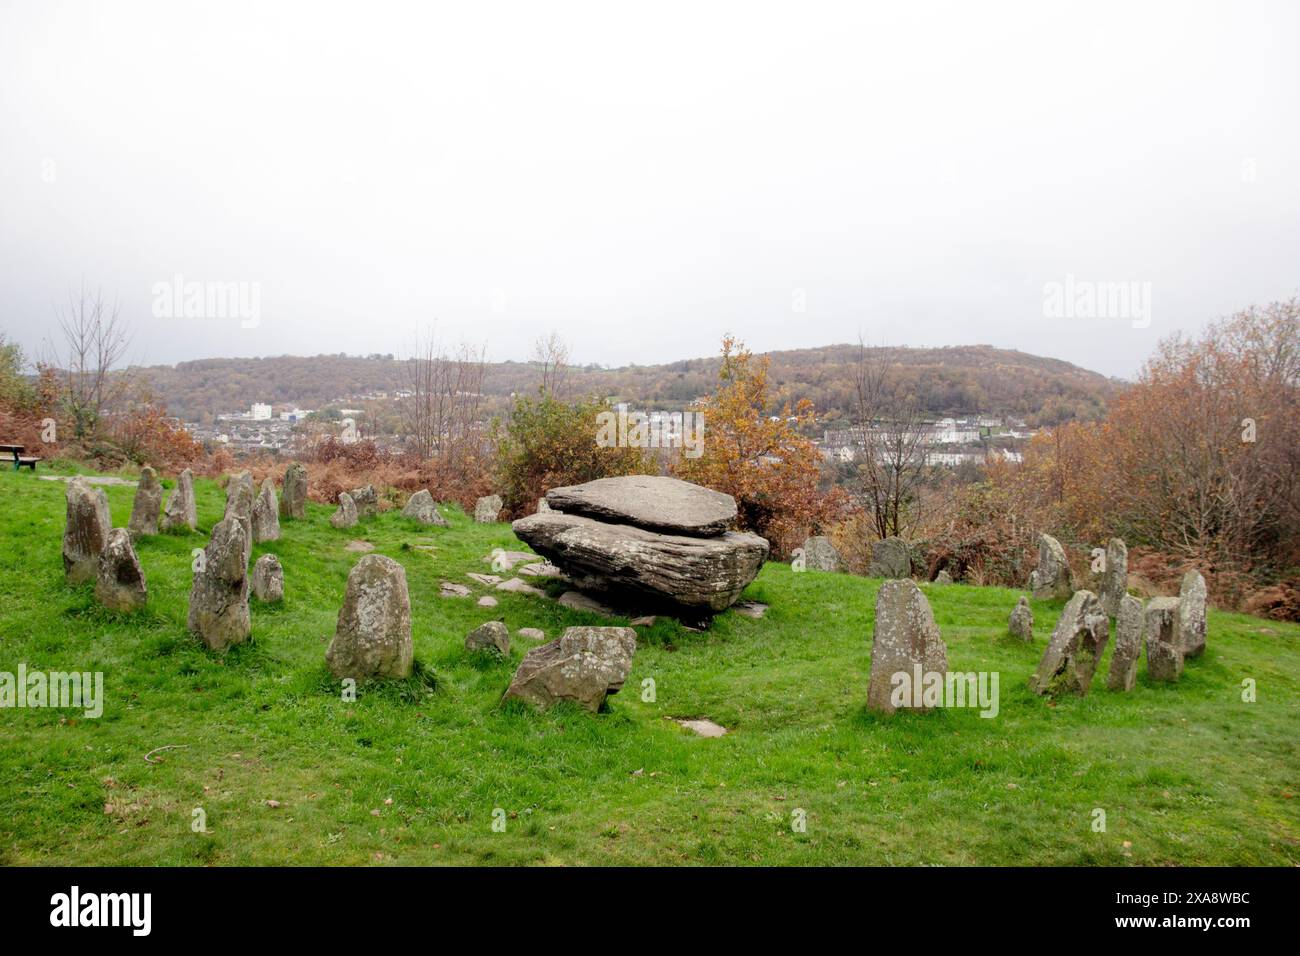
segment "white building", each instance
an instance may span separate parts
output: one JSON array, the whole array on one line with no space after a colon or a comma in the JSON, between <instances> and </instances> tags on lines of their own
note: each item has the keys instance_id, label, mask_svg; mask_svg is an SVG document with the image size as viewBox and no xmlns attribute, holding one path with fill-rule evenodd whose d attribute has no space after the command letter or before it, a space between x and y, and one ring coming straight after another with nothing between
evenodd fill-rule
<instances>
[{"instance_id":1,"label":"white building","mask_svg":"<svg viewBox=\"0 0 1300 956\"><path fill-rule=\"evenodd\" d=\"M272 417L272 407L270 404L252 403L250 411L250 417L254 420L270 420Z\"/></svg>"}]
</instances>

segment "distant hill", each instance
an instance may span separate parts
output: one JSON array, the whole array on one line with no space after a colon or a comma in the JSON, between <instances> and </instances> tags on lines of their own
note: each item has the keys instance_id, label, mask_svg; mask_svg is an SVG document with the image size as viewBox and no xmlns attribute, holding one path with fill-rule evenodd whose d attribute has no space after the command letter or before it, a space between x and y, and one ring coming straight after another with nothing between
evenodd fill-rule
<instances>
[{"instance_id":1,"label":"distant hill","mask_svg":"<svg viewBox=\"0 0 1300 956\"><path fill-rule=\"evenodd\" d=\"M1064 361L983 345L936 348L886 348L895 386L918 396L924 410L937 417L981 413L1019 416L1036 425L1099 416L1122 383ZM391 392L406 385L407 363L390 355L353 356L333 355L209 359L131 370L150 382L171 413L189 421L209 421L217 414L246 408L255 401L317 409L372 392ZM595 393L646 408L680 409L713 389L720 359L714 357L683 360L661 365L616 368L576 367L568 370L568 390L578 393ZM853 344L767 353L772 360L771 380L778 405L787 400L810 399L829 428L847 417L851 406L852 370L859 348ZM484 388L489 412L505 407L511 394L535 390L540 380L539 368L532 363L506 362L487 365Z\"/></svg>"}]
</instances>

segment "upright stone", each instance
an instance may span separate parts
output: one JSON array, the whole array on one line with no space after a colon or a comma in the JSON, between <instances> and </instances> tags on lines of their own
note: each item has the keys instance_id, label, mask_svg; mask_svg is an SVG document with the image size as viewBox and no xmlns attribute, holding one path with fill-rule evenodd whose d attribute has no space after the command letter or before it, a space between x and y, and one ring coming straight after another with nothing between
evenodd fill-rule
<instances>
[{"instance_id":1,"label":"upright stone","mask_svg":"<svg viewBox=\"0 0 1300 956\"><path fill-rule=\"evenodd\" d=\"M1142 601L1126 593L1120 600L1116 616L1116 629L1115 644L1107 677L1107 686L1110 690L1129 691L1134 688L1142 644L1144 621Z\"/></svg>"},{"instance_id":2,"label":"upright stone","mask_svg":"<svg viewBox=\"0 0 1300 956\"><path fill-rule=\"evenodd\" d=\"M211 649L221 651L247 640L252 631L248 603L249 583L247 564L250 545L245 524L233 516L217 522L195 573L190 595L188 626Z\"/></svg>"},{"instance_id":3,"label":"upright stone","mask_svg":"<svg viewBox=\"0 0 1300 956\"><path fill-rule=\"evenodd\" d=\"M872 543L872 556L866 576L893 579L909 578L911 573L911 562L910 551L906 542L898 537L889 537Z\"/></svg>"},{"instance_id":4,"label":"upright stone","mask_svg":"<svg viewBox=\"0 0 1300 956\"><path fill-rule=\"evenodd\" d=\"M1121 539L1112 537L1108 542L1105 551L1105 565L1101 577L1099 598L1104 611L1109 617L1114 618L1118 615L1122 599L1127 593L1127 550L1125 542Z\"/></svg>"},{"instance_id":5,"label":"upright stone","mask_svg":"<svg viewBox=\"0 0 1300 956\"><path fill-rule=\"evenodd\" d=\"M1063 610L1035 674L1030 677L1029 687L1035 693L1055 696L1070 692L1082 696L1088 693L1095 671L1109 638L1109 623L1095 594L1090 591L1082 590L1075 593Z\"/></svg>"},{"instance_id":6,"label":"upright stone","mask_svg":"<svg viewBox=\"0 0 1300 956\"><path fill-rule=\"evenodd\" d=\"M447 527L449 522L438 512L436 505L428 489L421 489L411 496L401 513L405 517L412 519L422 524Z\"/></svg>"},{"instance_id":7,"label":"upright stone","mask_svg":"<svg viewBox=\"0 0 1300 956\"><path fill-rule=\"evenodd\" d=\"M245 564L250 559L253 540L252 513L255 496L255 489L251 473L246 470L233 475L227 483L224 519L234 518L240 522L245 532Z\"/></svg>"},{"instance_id":8,"label":"upright stone","mask_svg":"<svg viewBox=\"0 0 1300 956\"><path fill-rule=\"evenodd\" d=\"M193 531L197 526L197 515L192 473L187 467L178 477L176 485L168 499L162 523L164 531L186 529Z\"/></svg>"},{"instance_id":9,"label":"upright stone","mask_svg":"<svg viewBox=\"0 0 1300 956\"><path fill-rule=\"evenodd\" d=\"M159 519L162 500L163 488L155 470L149 466L144 466L141 470L128 527L129 531L135 535L157 535L159 530Z\"/></svg>"},{"instance_id":10,"label":"upright stone","mask_svg":"<svg viewBox=\"0 0 1300 956\"><path fill-rule=\"evenodd\" d=\"M277 603L283 599L284 580L283 569L278 557L273 554L263 554L254 565L251 586L253 596L263 603Z\"/></svg>"},{"instance_id":11,"label":"upright stone","mask_svg":"<svg viewBox=\"0 0 1300 956\"><path fill-rule=\"evenodd\" d=\"M1195 657L1201 655L1206 648L1207 624L1206 608L1207 602L1207 588L1203 577L1197 570L1188 570L1182 579L1178 601L1177 629L1184 657Z\"/></svg>"},{"instance_id":12,"label":"upright stone","mask_svg":"<svg viewBox=\"0 0 1300 956\"><path fill-rule=\"evenodd\" d=\"M842 566L841 557L827 536L815 536L807 538L803 544L804 569L831 572L838 572Z\"/></svg>"},{"instance_id":13,"label":"upright stone","mask_svg":"<svg viewBox=\"0 0 1300 956\"><path fill-rule=\"evenodd\" d=\"M111 610L125 612L133 611L144 607L147 600L147 589L143 571L133 548L129 529L119 528L110 532L105 546L99 556L95 594L98 603Z\"/></svg>"},{"instance_id":14,"label":"upright stone","mask_svg":"<svg viewBox=\"0 0 1300 956\"><path fill-rule=\"evenodd\" d=\"M950 573L945 569L941 569L934 580L935 585L949 585L953 583L953 580Z\"/></svg>"},{"instance_id":15,"label":"upright stone","mask_svg":"<svg viewBox=\"0 0 1300 956\"><path fill-rule=\"evenodd\" d=\"M279 505L280 518L288 520L303 520L305 516L308 487L308 477L306 467L296 462L289 465L285 474Z\"/></svg>"},{"instance_id":16,"label":"upright stone","mask_svg":"<svg viewBox=\"0 0 1300 956\"><path fill-rule=\"evenodd\" d=\"M252 538L255 543L278 540L281 536L279 521L279 509L273 480L268 476L263 482L252 508L251 516Z\"/></svg>"},{"instance_id":17,"label":"upright stone","mask_svg":"<svg viewBox=\"0 0 1300 956\"><path fill-rule=\"evenodd\" d=\"M372 517L378 513L378 501L377 492L371 483L350 491L350 495L355 506L358 517Z\"/></svg>"},{"instance_id":18,"label":"upright stone","mask_svg":"<svg viewBox=\"0 0 1300 956\"><path fill-rule=\"evenodd\" d=\"M887 715L900 708L926 711L923 692L936 681L941 689L946 679L947 667L946 647L925 596L910 578L886 580L881 584L876 601L867 707Z\"/></svg>"},{"instance_id":19,"label":"upright stone","mask_svg":"<svg viewBox=\"0 0 1300 956\"><path fill-rule=\"evenodd\" d=\"M1176 682L1181 677L1184 661L1183 645L1178 632L1179 599L1170 597L1159 597L1150 600L1146 606L1144 620L1148 678L1153 681Z\"/></svg>"},{"instance_id":20,"label":"upright stone","mask_svg":"<svg viewBox=\"0 0 1300 956\"><path fill-rule=\"evenodd\" d=\"M413 649L409 599L405 570L400 563L384 555L368 554L360 559L349 574L344 602L338 616L335 636L326 654L326 662L336 678L369 679L406 678L413 672Z\"/></svg>"},{"instance_id":21,"label":"upright stone","mask_svg":"<svg viewBox=\"0 0 1300 956\"><path fill-rule=\"evenodd\" d=\"M471 652L486 651L494 651L503 656L508 656L510 649L509 630L502 621L488 621L468 634L465 641L465 648Z\"/></svg>"},{"instance_id":22,"label":"upright stone","mask_svg":"<svg viewBox=\"0 0 1300 956\"><path fill-rule=\"evenodd\" d=\"M63 537L62 554L66 582L72 586L96 580L98 574L99 558L107 542L112 526L107 498L104 489L93 487L79 475L69 482L66 491L66 519Z\"/></svg>"},{"instance_id":23,"label":"upright stone","mask_svg":"<svg viewBox=\"0 0 1300 956\"><path fill-rule=\"evenodd\" d=\"M502 498L496 494L488 496L477 498L474 513L474 520L478 523L495 523L498 519L503 503Z\"/></svg>"},{"instance_id":24,"label":"upright stone","mask_svg":"<svg viewBox=\"0 0 1300 956\"><path fill-rule=\"evenodd\" d=\"M1064 549L1057 539L1042 532L1039 537L1038 567L1031 579L1031 588L1036 599L1049 599L1069 597L1072 592L1069 567Z\"/></svg>"},{"instance_id":25,"label":"upright stone","mask_svg":"<svg viewBox=\"0 0 1300 956\"><path fill-rule=\"evenodd\" d=\"M626 627L570 627L556 640L532 649L526 654L505 694L506 699L521 699L540 709L545 709L562 700L569 700L594 713L598 711L608 695L618 692L629 674L636 647L636 631Z\"/></svg>"},{"instance_id":26,"label":"upright stone","mask_svg":"<svg viewBox=\"0 0 1300 956\"><path fill-rule=\"evenodd\" d=\"M331 525L336 528L347 528L356 525L358 520L357 510L351 494L347 492L341 492L339 496L339 506L335 513L330 519Z\"/></svg>"},{"instance_id":27,"label":"upright stone","mask_svg":"<svg viewBox=\"0 0 1300 956\"><path fill-rule=\"evenodd\" d=\"M1010 635L1024 642L1032 642L1034 621L1032 609L1027 598L1022 595L1010 616L1008 626Z\"/></svg>"}]
</instances>

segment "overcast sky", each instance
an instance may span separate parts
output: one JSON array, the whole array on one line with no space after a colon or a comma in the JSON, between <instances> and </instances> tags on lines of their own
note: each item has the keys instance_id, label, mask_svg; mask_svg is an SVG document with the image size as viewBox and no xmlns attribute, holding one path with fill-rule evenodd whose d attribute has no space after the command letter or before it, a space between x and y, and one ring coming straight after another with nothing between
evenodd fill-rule
<instances>
[{"instance_id":1,"label":"overcast sky","mask_svg":"<svg viewBox=\"0 0 1300 956\"><path fill-rule=\"evenodd\" d=\"M148 364L227 355L408 352L417 327L435 322L444 341L486 344L491 359L526 359L537 336L558 329L579 361L623 365L711 355L728 329L759 351L856 340L913 345L988 343L1066 359L1111 375L1133 375L1158 338L1245 306L1300 294L1300 10L1295 2L854 4L564 3L72 3L0 1L0 329L35 355L53 332L55 308L82 279L118 301L135 328L131 359ZM1046 289L1074 281L1149 283L1151 318L1048 314ZM155 285L238 282L259 295L256 317L168 314Z\"/></svg>"}]
</instances>

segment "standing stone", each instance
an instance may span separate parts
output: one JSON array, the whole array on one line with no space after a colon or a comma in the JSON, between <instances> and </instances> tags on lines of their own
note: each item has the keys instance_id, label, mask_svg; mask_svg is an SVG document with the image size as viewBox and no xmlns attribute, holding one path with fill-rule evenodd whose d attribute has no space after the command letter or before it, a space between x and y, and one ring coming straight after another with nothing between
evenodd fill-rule
<instances>
[{"instance_id":1,"label":"standing stone","mask_svg":"<svg viewBox=\"0 0 1300 956\"><path fill-rule=\"evenodd\" d=\"M1105 549L1105 567L1100 577L1100 591L1099 596L1104 612L1113 619L1118 615L1121 601L1127 593L1127 546L1121 538L1110 538Z\"/></svg>"},{"instance_id":2,"label":"standing stone","mask_svg":"<svg viewBox=\"0 0 1300 956\"><path fill-rule=\"evenodd\" d=\"M1053 696L1069 693L1085 696L1089 691L1092 679L1109 637L1109 620L1102 611L1096 595L1092 591L1082 590L1075 593L1063 610L1035 674L1030 677L1029 687L1035 693Z\"/></svg>"},{"instance_id":3,"label":"standing stone","mask_svg":"<svg viewBox=\"0 0 1300 956\"><path fill-rule=\"evenodd\" d=\"M935 585L949 585L953 583L953 580L949 572L945 569L938 572L934 581Z\"/></svg>"},{"instance_id":4,"label":"standing stone","mask_svg":"<svg viewBox=\"0 0 1300 956\"><path fill-rule=\"evenodd\" d=\"M413 519L422 524L448 527L448 522L438 511L436 505L428 489L421 489L411 496L401 513L405 517Z\"/></svg>"},{"instance_id":5,"label":"standing stone","mask_svg":"<svg viewBox=\"0 0 1300 956\"><path fill-rule=\"evenodd\" d=\"M948 669L946 647L925 596L910 578L883 581L877 594L867 707L889 715L899 708L925 711L924 689L937 681L942 702L942 689Z\"/></svg>"},{"instance_id":6,"label":"standing stone","mask_svg":"<svg viewBox=\"0 0 1300 956\"><path fill-rule=\"evenodd\" d=\"M503 506L502 498L496 494L478 498L476 504L474 512L474 519L476 523L495 523Z\"/></svg>"},{"instance_id":7,"label":"standing stone","mask_svg":"<svg viewBox=\"0 0 1300 956\"><path fill-rule=\"evenodd\" d=\"M1042 532L1039 537L1039 546L1038 567L1031 578L1031 588L1036 599L1049 599L1070 597L1072 591L1069 566L1064 549L1057 539Z\"/></svg>"},{"instance_id":8,"label":"standing stone","mask_svg":"<svg viewBox=\"0 0 1300 956\"><path fill-rule=\"evenodd\" d=\"M251 586L253 596L263 603L277 603L283 599L284 580L283 569L278 557L273 554L263 554L254 565Z\"/></svg>"},{"instance_id":9,"label":"standing stone","mask_svg":"<svg viewBox=\"0 0 1300 956\"><path fill-rule=\"evenodd\" d=\"M135 535L157 535L159 530L159 518L162 501L163 488L155 470L149 466L144 466L141 470L128 527L130 532Z\"/></svg>"},{"instance_id":10,"label":"standing stone","mask_svg":"<svg viewBox=\"0 0 1300 956\"><path fill-rule=\"evenodd\" d=\"M537 501L536 513L540 514L552 511L551 507L544 497Z\"/></svg>"},{"instance_id":11,"label":"standing stone","mask_svg":"<svg viewBox=\"0 0 1300 956\"><path fill-rule=\"evenodd\" d=\"M827 536L816 536L807 538L802 546L804 561L804 569L831 572L839 572L842 564L840 555Z\"/></svg>"},{"instance_id":12,"label":"standing stone","mask_svg":"<svg viewBox=\"0 0 1300 956\"><path fill-rule=\"evenodd\" d=\"M472 652L492 650L498 652L503 656L508 656L510 648L509 635L506 625L500 621L489 621L468 634L465 640L465 648Z\"/></svg>"},{"instance_id":13,"label":"standing stone","mask_svg":"<svg viewBox=\"0 0 1300 956\"><path fill-rule=\"evenodd\" d=\"M308 483L307 469L302 465L296 462L289 465L285 473L281 497L279 503L280 518L288 520L301 520L305 518Z\"/></svg>"},{"instance_id":14,"label":"standing stone","mask_svg":"<svg viewBox=\"0 0 1300 956\"><path fill-rule=\"evenodd\" d=\"M1144 619L1148 678L1155 681L1176 682L1181 677L1184 661L1183 645L1178 632L1179 599L1170 597L1157 597L1147 602Z\"/></svg>"},{"instance_id":15,"label":"standing stone","mask_svg":"<svg viewBox=\"0 0 1300 956\"><path fill-rule=\"evenodd\" d=\"M1009 634L1024 642L1032 642L1034 620L1032 610L1027 597L1021 595L1009 619Z\"/></svg>"},{"instance_id":16,"label":"standing stone","mask_svg":"<svg viewBox=\"0 0 1300 956\"><path fill-rule=\"evenodd\" d=\"M104 489L93 487L79 475L69 482L66 491L66 519L63 541L62 552L66 584L77 585L95 580L98 574L99 558L112 529L108 502Z\"/></svg>"},{"instance_id":17,"label":"standing stone","mask_svg":"<svg viewBox=\"0 0 1300 956\"><path fill-rule=\"evenodd\" d=\"M872 543L872 557L867 572L867 576L891 579L909 578L911 573L911 558L907 543L899 537L889 537Z\"/></svg>"},{"instance_id":18,"label":"standing stone","mask_svg":"<svg viewBox=\"0 0 1300 956\"><path fill-rule=\"evenodd\" d=\"M1181 582L1177 620L1179 639L1185 657L1195 657L1201 655L1206 648L1207 624L1206 610L1207 598L1207 590L1203 576L1195 569L1187 571Z\"/></svg>"},{"instance_id":19,"label":"standing stone","mask_svg":"<svg viewBox=\"0 0 1300 956\"><path fill-rule=\"evenodd\" d=\"M143 608L147 600L147 589L143 571L132 546L130 530L118 527L110 532L105 546L99 555L95 593L97 601L106 608L116 611L127 612Z\"/></svg>"},{"instance_id":20,"label":"standing stone","mask_svg":"<svg viewBox=\"0 0 1300 956\"><path fill-rule=\"evenodd\" d=\"M636 631L626 627L570 627L558 639L530 650L525 656L505 694L506 699L520 699L544 710L560 700L571 700L593 713L598 711L608 695L618 692L627 678L636 649Z\"/></svg>"},{"instance_id":21,"label":"standing stone","mask_svg":"<svg viewBox=\"0 0 1300 956\"><path fill-rule=\"evenodd\" d=\"M215 525L192 583L188 621L189 629L200 637L210 649L221 651L248 639L251 629L248 601L249 596L248 555L251 546L245 524L235 516L223 519Z\"/></svg>"},{"instance_id":22,"label":"standing stone","mask_svg":"<svg viewBox=\"0 0 1300 956\"><path fill-rule=\"evenodd\" d=\"M178 477L176 485L168 500L162 522L164 531L179 530L183 528L192 531L197 528L197 514L192 473L187 467Z\"/></svg>"},{"instance_id":23,"label":"standing stone","mask_svg":"<svg viewBox=\"0 0 1300 956\"><path fill-rule=\"evenodd\" d=\"M409 598L405 571L401 564L383 555L367 554L358 561L349 574L344 602L339 614L334 638L326 654L326 661L334 677L358 679L379 678L406 678L412 673L413 649Z\"/></svg>"},{"instance_id":24,"label":"standing stone","mask_svg":"<svg viewBox=\"0 0 1300 956\"><path fill-rule=\"evenodd\" d=\"M253 540L252 513L255 496L252 474L246 470L233 475L227 483L224 519L234 518L240 522L245 532L245 564L250 559Z\"/></svg>"},{"instance_id":25,"label":"standing stone","mask_svg":"<svg viewBox=\"0 0 1300 956\"><path fill-rule=\"evenodd\" d=\"M339 496L339 506L335 513L330 519L331 525L336 528L347 528L356 525L358 520L358 514L352 496L347 492L341 492Z\"/></svg>"},{"instance_id":26,"label":"standing stone","mask_svg":"<svg viewBox=\"0 0 1300 956\"><path fill-rule=\"evenodd\" d=\"M273 480L268 476L263 482L259 493L253 505L251 516L252 536L254 542L277 541L281 536L279 521L279 510Z\"/></svg>"},{"instance_id":27,"label":"standing stone","mask_svg":"<svg viewBox=\"0 0 1300 956\"><path fill-rule=\"evenodd\" d=\"M376 491L372 484L368 484L352 490L350 494L358 517L374 517L378 512L378 499Z\"/></svg>"},{"instance_id":28,"label":"standing stone","mask_svg":"<svg viewBox=\"0 0 1300 956\"><path fill-rule=\"evenodd\" d=\"M1120 600L1116 618L1116 630L1115 643L1107 679L1107 689L1119 691L1131 691L1135 686L1137 670L1142 647L1144 621L1143 606L1140 600L1126 593Z\"/></svg>"}]
</instances>

